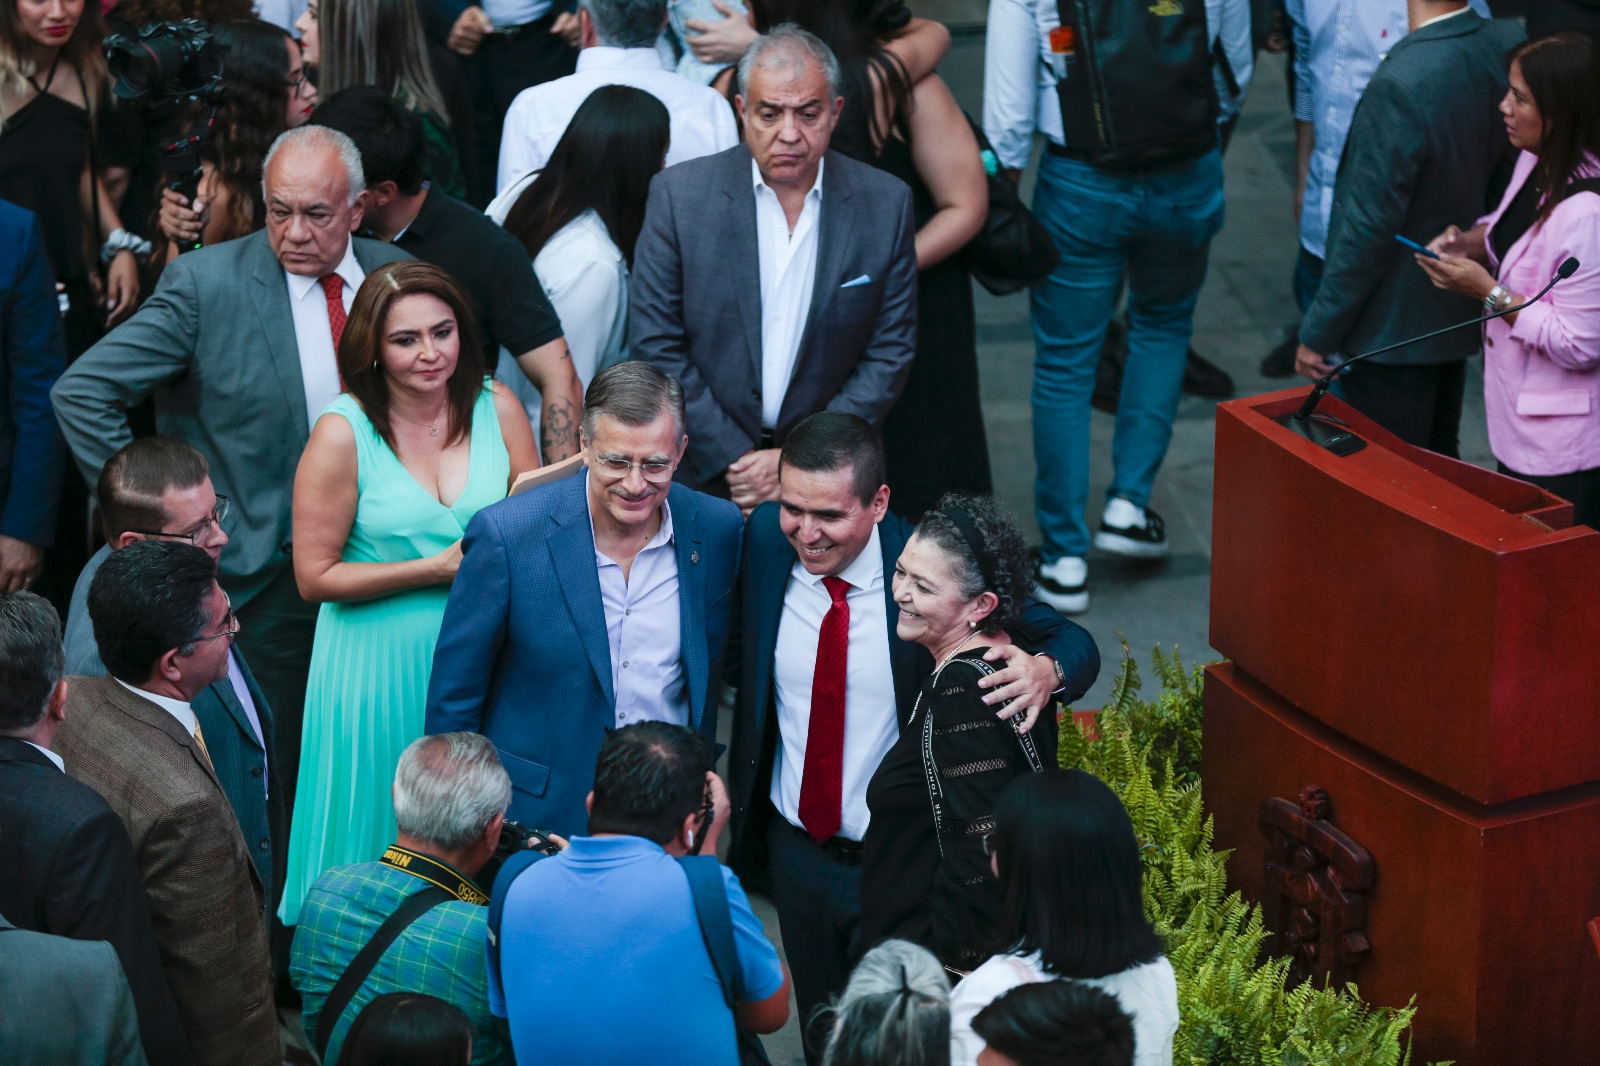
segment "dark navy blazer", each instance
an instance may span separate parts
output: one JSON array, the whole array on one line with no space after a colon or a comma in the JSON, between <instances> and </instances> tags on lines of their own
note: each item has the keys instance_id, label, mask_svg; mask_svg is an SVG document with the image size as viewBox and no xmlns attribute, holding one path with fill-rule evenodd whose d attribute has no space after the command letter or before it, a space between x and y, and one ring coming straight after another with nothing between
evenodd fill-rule
<instances>
[{"instance_id":1,"label":"dark navy blazer","mask_svg":"<svg viewBox=\"0 0 1600 1066\"><path fill-rule=\"evenodd\" d=\"M764 865L764 830L773 811L768 795L777 738L773 677L775 652L785 593L797 554L780 529L778 504L769 502L757 507L746 524L739 588L742 622L737 651L738 692L729 755L727 778L732 808L733 862L747 874ZM1100 658L1096 644L1088 632L1036 599L1030 603L1013 635L1019 644L1054 657L1061 665L1068 681L1059 701L1066 706L1084 695L1099 674ZM877 526L883 559L889 643L899 723L902 729L909 718L924 678L934 670L932 656L923 646L900 639L896 631L897 611L890 578L914 526L890 512ZM1038 724L1053 739L1055 725L1048 708Z\"/></svg>"},{"instance_id":2,"label":"dark navy blazer","mask_svg":"<svg viewBox=\"0 0 1600 1066\"><path fill-rule=\"evenodd\" d=\"M610 652L586 495L586 477L578 475L536 488L481 510L469 523L463 542L464 556L450 594L436 650L427 702L426 732L477 731L493 740L515 788L508 817L567 836L587 830L585 806L601 741L616 719ZM741 517L735 505L673 483L669 496L678 566L682 659L693 725L714 741L722 655L739 561Z\"/></svg>"},{"instance_id":3,"label":"dark navy blazer","mask_svg":"<svg viewBox=\"0 0 1600 1066\"><path fill-rule=\"evenodd\" d=\"M39 227L33 213L0 199L0 534L41 546L53 542L66 448L50 404L50 389L66 368L66 350L54 279L42 247Z\"/></svg>"}]
</instances>

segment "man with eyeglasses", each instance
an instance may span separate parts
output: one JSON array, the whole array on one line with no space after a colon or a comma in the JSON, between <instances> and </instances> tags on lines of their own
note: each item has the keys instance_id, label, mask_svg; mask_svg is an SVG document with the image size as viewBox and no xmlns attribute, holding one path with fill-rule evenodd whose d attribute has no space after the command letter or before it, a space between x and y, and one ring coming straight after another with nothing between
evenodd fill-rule
<instances>
[{"instance_id":1,"label":"man with eyeglasses","mask_svg":"<svg viewBox=\"0 0 1600 1066\"><path fill-rule=\"evenodd\" d=\"M469 524L435 654L426 711L426 733L477 731L493 740L515 787L509 817L569 836L583 831L596 757L606 731L649 719L694 727L714 741L722 654L738 561L742 522L737 507L671 481L688 445L682 389L652 363L621 363L597 374L588 388L581 424L586 473L548 483L480 511Z\"/></svg>"},{"instance_id":2,"label":"man with eyeglasses","mask_svg":"<svg viewBox=\"0 0 1600 1066\"><path fill-rule=\"evenodd\" d=\"M87 606L108 677L70 677L65 715L54 745L69 775L101 793L127 829L146 895L163 970L196 1061L203 1066L277 1066L282 1060L273 995L264 885L214 767L206 732L192 704L209 686L226 679L239 624L217 579L217 564L206 551L182 540L152 538L115 550L103 561L88 591Z\"/></svg>"},{"instance_id":3,"label":"man with eyeglasses","mask_svg":"<svg viewBox=\"0 0 1600 1066\"><path fill-rule=\"evenodd\" d=\"M213 490L206 458L193 446L169 436L139 438L113 455L100 474L95 491L108 543L87 563L74 588L64 636L67 672L74 675L99 676L106 673L88 609L89 591L97 573L114 551L149 539L191 543L216 560L230 540L224 527L231 501ZM226 676L203 688L192 701L193 712L207 738L214 769L237 818L266 893L268 913L275 913L278 869L284 855L286 813L272 749L275 736L275 718L239 648L229 640ZM289 937L280 931L273 942L280 973L287 967Z\"/></svg>"}]
</instances>

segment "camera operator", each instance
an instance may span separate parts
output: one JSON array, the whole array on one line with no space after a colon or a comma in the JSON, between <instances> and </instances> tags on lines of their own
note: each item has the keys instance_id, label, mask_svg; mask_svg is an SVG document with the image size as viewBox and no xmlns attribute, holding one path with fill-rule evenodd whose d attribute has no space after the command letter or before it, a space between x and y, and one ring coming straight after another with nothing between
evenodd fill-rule
<instances>
[{"instance_id":1,"label":"camera operator","mask_svg":"<svg viewBox=\"0 0 1600 1066\"><path fill-rule=\"evenodd\" d=\"M216 25L212 30L215 43L227 49L221 80L221 101L215 112L210 132L198 145L202 171L193 205L180 191L162 189L159 219L165 262L196 243L208 246L251 234L265 225L265 210L262 198L262 163L273 141L286 130L304 125L315 103L316 89L307 76L299 44L278 26L258 19L240 19ZM204 123L207 111L195 110L195 121Z\"/></svg>"},{"instance_id":2,"label":"camera operator","mask_svg":"<svg viewBox=\"0 0 1600 1066\"><path fill-rule=\"evenodd\" d=\"M479 734L460 732L425 737L412 743L399 759L392 794L398 832L396 843L377 861L332 868L315 882L301 907L289 975L302 996L304 1028L326 1062L337 1062L345 1034L364 1006L379 995L401 991L429 993L459 1007L472 1023L473 1064L505 1062L510 1054L490 1020L484 947L488 896L472 878L488 871L490 859L525 844L521 838L501 844L512 785L490 742ZM351 970L354 959L410 897L432 885L441 901L407 923L366 974ZM564 848L567 842L552 836L550 848ZM353 990L343 998L341 982Z\"/></svg>"}]
</instances>

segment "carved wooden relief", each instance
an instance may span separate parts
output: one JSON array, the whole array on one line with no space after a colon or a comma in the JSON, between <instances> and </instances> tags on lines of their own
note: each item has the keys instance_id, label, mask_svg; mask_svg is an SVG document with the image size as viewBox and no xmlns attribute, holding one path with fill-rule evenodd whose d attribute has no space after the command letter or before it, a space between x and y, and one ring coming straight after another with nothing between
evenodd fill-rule
<instances>
[{"instance_id":1,"label":"carved wooden relief","mask_svg":"<svg viewBox=\"0 0 1600 1066\"><path fill-rule=\"evenodd\" d=\"M1375 864L1369 852L1328 820L1331 811L1328 793L1315 785L1302 789L1297 803L1278 797L1261 800L1258 811L1259 828L1266 838L1263 916L1267 929L1276 935L1275 953L1292 956L1290 979L1295 985L1309 977L1320 987L1330 980L1336 988L1352 978L1356 966L1370 953L1371 946L1366 934L1367 896L1375 883Z\"/></svg>"}]
</instances>

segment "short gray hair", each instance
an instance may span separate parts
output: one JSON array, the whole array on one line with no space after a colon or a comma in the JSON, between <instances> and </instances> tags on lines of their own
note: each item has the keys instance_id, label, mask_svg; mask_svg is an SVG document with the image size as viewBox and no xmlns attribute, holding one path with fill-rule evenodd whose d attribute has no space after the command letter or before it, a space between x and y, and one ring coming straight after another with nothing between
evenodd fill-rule
<instances>
[{"instance_id":1,"label":"short gray hair","mask_svg":"<svg viewBox=\"0 0 1600 1066\"><path fill-rule=\"evenodd\" d=\"M409 745L400 757L395 776L393 799L397 826L400 833L451 851L465 848L481 836L490 822L508 809L512 794L511 782L490 741L478 733L454 732L420 738Z\"/></svg>"},{"instance_id":2,"label":"short gray hair","mask_svg":"<svg viewBox=\"0 0 1600 1066\"><path fill-rule=\"evenodd\" d=\"M816 36L793 23L782 23L752 41L741 57L737 69L738 92L742 96L748 97L748 86L751 74L756 67L788 67L794 76L800 76L808 63L814 63L823 73L828 84L830 102L839 96L841 76L838 60L829 46Z\"/></svg>"},{"instance_id":3,"label":"short gray hair","mask_svg":"<svg viewBox=\"0 0 1600 1066\"><path fill-rule=\"evenodd\" d=\"M580 7L589 13L596 36L602 45L621 48L653 48L667 20L667 0L581 0Z\"/></svg>"},{"instance_id":4,"label":"short gray hair","mask_svg":"<svg viewBox=\"0 0 1600 1066\"><path fill-rule=\"evenodd\" d=\"M364 171L359 150L351 138L344 133L324 126L304 125L287 131L279 135L270 147L262 166L262 185L264 198L266 194L266 176L273 160L282 148L331 148L336 152L348 178L348 203L353 204L366 188Z\"/></svg>"},{"instance_id":5,"label":"short gray hair","mask_svg":"<svg viewBox=\"0 0 1600 1066\"><path fill-rule=\"evenodd\" d=\"M43 717L55 688L66 672L60 620L57 611L49 601L31 591L0 594L0 736L27 731Z\"/></svg>"},{"instance_id":6,"label":"short gray hair","mask_svg":"<svg viewBox=\"0 0 1600 1066\"><path fill-rule=\"evenodd\" d=\"M845 989L832 1006L835 1020L824 1054L824 1066L857 1062L948 1063L950 1033L949 990L943 966L929 950L905 940L892 939L880 943L865 955L852 974Z\"/></svg>"},{"instance_id":7,"label":"short gray hair","mask_svg":"<svg viewBox=\"0 0 1600 1066\"><path fill-rule=\"evenodd\" d=\"M636 427L650 425L666 410L673 416L679 438L685 433L686 417L684 396L680 383L652 363L635 360L612 365L594 376L586 390L581 427L586 438L592 441L596 431L598 418L602 413L615 418L625 425Z\"/></svg>"}]
</instances>

